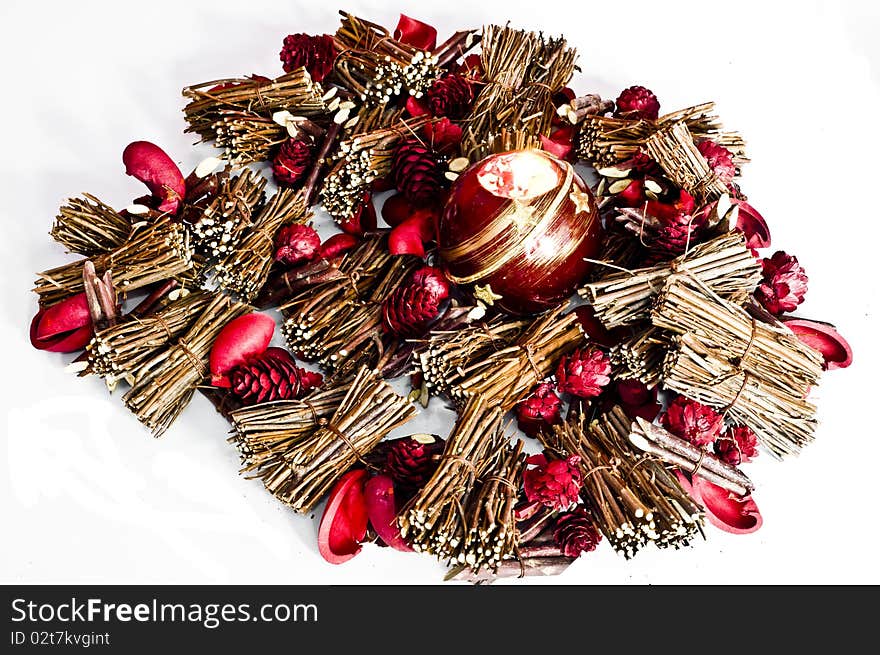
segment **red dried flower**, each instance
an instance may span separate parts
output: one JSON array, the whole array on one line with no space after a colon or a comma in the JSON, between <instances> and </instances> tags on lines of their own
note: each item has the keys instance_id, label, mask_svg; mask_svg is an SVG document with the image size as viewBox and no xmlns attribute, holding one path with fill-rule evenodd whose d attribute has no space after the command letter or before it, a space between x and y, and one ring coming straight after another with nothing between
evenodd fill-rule
<instances>
[{"instance_id":1,"label":"red dried flower","mask_svg":"<svg viewBox=\"0 0 880 655\"><path fill-rule=\"evenodd\" d=\"M460 120L468 115L475 98L473 82L462 75L451 73L436 80L426 92L428 106L432 115L438 117L444 116L454 120Z\"/></svg>"},{"instance_id":2,"label":"red dried flower","mask_svg":"<svg viewBox=\"0 0 880 655\"><path fill-rule=\"evenodd\" d=\"M336 53L333 38L329 35L318 35L314 36L302 33L285 36L280 56L285 72L290 72L301 67L305 67L314 81L321 82L333 68Z\"/></svg>"},{"instance_id":3,"label":"red dried flower","mask_svg":"<svg viewBox=\"0 0 880 655\"><path fill-rule=\"evenodd\" d=\"M802 303L807 290L808 278L796 257L789 255L782 251L778 251L770 258L762 259L763 273L763 280L755 292L755 297L769 312L776 315L796 309L798 305Z\"/></svg>"},{"instance_id":4,"label":"red dried flower","mask_svg":"<svg viewBox=\"0 0 880 655\"><path fill-rule=\"evenodd\" d=\"M276 243L275 260L284 264L292 266L314 259L317 255L321 246L321 241L317 232L310 225L296 224L281 227L276 236Z\"/></svg>"},{"instance_id":5,"label":"red dried flower","mask_svg":"<svg viewBox=\"0 0 880 655\"><path fill-rule=\"evenodd\" d=\"M733 160L733 155L729 150L711 140L707 139L697 143L697 148L707 161L711 170L723 184L728 185L732 182L736 174L736 169Z\"/></svg>"},{"instance_id":6,"label":"red dried flower","mask_svg":"<svg viewBox=\"0 0 880 655\"><path fill-rule=\"evenodd\" d=\"M314 163L313 149L303 141L295 139L287 139L280 147L272 162L273 175L276 182L279 186L294 186L303 181Z\"/></svg>"},{"instance_id":7,"label":"red dried flower","mask_svg":"<svg viewBox=\"0 0 880 655\"><path fill-rule=\"evenodd\" d=\"M590 347L582 352L579 348L569 355L562 358L557 369L557 386L560 392L567 393L583 398L588 398L597 396L602 392L602 388L610 382L611 364L604 352L594 347Z\"/></svg>"},{"instance_id":8,"label":"red dried flower","mask_svg":"<svg viewBox=\"0 0 880 655\"><path fill-rule=\"evenodd\" d=\"M579 467L580 457L572 456L567 459L560 459L548 460L544 454L537 454L530 457L525 461L534 468L526 468L523 474L523 482L525 495L529 502L540 502L544 505L554 510L565 510L577 503L582 483L582 475Z\"/></svg>"},{"instance_id":9,"label":"red dried flower","mask_svg":"<svg viewBox=\"0 0 880 655\"><path fill-rule=\"evenodd\" d=\"M536 437L541 428L561 423L560 407L561 401L554 391L551 383L540 383L529 396L518 405L517 410L518 427L526 434L531 437Z\"/></svg>"},{"instance_id":10,"label":"red dried flower","mask_svg":"<svg viewBox=\"0 0 880 655\"><path fill-rule=\"evenodd\" d=\"M666 411L661 417L661 423L671 433L689 441L694 445L700 447L712 444L719 435L723 424L723 417L713 409L698 402L682 396L677 396L668 406Z\"/></svg>"},{"instance_id":11,"label":"red dried flower","mask_svg":"<svg viewBox=\"0 0 880 655\"><path fill-rule=\"evenodd\" d=\"M655 94L648 89L642 86L633 86L622 91L616 102L615 116L626 118L640 118L646 120L656 120L659 115L660 104Z\"/></svg>"},{"instance_id":12,"label":"red dried flower","mask_svg":"<svg viewBox=\"0 0 880 655\"><path fill-rule=\"evenodd\" d=\"M278 400L287 400L300 398L316 387L320 386L323 380L322 375L297 367L292 355L284 349L271 347L264 352L237 366L230 372L231 392L247 405Z\"/></svg>"},{"instance_id":13,"label":"red dried flower","mask_svg":"<svg viewBox=\"0 0 880 655\"><path fill-rule=\"evenodd\" d=\"M398 484L404 489L413 490L421 488L433 474L437 467L444 448L444 440L429 435L431 442L422 435L416 438L412 436L394 440L391 444L386 455L385 472Z\"/></svg>"},{"instance_id":14,"label":"red dried flower","mask_svg":"<svg viewBox=\"0 0 880 655\"><path fill-rule=\"evenodd\" d=\"M556 544L567 557L578 557L581 553L594 551L602 539L601 534L595 526L591 516L583 506L579 506L572 511L558 516L556 520L553 533Z\"/></svg>"},{"instance_id":15,"label":"red dried flower","mask_svg":"<svg viewBox=\"0 0 880 655\"><path fill-rule=\"evenodd\" d=\"M714 442L714 452L721 460L731 465L736 466L742 462L742 455L735 441L723 435Z\"/></svg>"},{"instance_id":16,"label":"red dried flower","mask_svg":"<svg viewBox=\"0 0 880 655\"><path fill-rule=\"evenodd\" d=\"M754 432L748 426L735 426L727 429L715 445L716 454L729 463L736 465L743 462L748 462L758 455L758 440Z\"/></svg>"},{"instance_id":17,"label":"red dried flower","mask_svg":"<svg viewBox=\"0 0 880 655\"><path fill-rule=\"evenodd\" d=\"M382 308L385 329L390 333L401 336L416 336L424 333L431 321L438 316L441 303L449 296L449 285L439 268L425 266L413 272L407 281L392 292L384 302Z\"/></svg>"}]
</instances>

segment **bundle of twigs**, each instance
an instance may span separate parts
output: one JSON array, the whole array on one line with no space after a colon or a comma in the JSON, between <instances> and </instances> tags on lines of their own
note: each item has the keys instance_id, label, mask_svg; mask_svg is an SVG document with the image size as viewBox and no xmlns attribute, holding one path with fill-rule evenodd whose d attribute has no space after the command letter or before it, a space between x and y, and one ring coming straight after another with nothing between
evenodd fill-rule
<instances>
[{"instance_id":1,"label":"bundle of twigs","mask_svg":"<svg viewBox=\"0 0 880 655\"><path fill-rule=\"evenodd\" d=\"M395 258L389 254L383 236L366 238L362 244L345 254L340 263L330 270L332 274L298 288L280 308L285 320L282 326L282 331L292 352L302 353L303 358L312 361L317 360L330 361L327 345L335 336L335 330L354 314L371 295L379 282L387 277L390 271L400 266Z\"/></svg>"},{"instance_id":2,"label":"bundle of twigs","mask_svg":"<svg viewBox=\"0 0 880 655\"><path fill-rule=\"evenodd\" d=\"M708 162L699 151L692 135L684 121L680 121L656 131L648 138L645 144L648 155L660 165L667 177L679 186L689 192L703 204L713 201L728 193L727 187L711 169Z\"/></svg>"},{"instance_id":3,"label":"bundle of twigs","mask_svg":"<svg viewBox=\"0 0 880 655\"><path fill-rule=\"evenodd\" d=\"M260 403L233 411L230 416L234 433L228 440L236 446L241 456L243 473L264 470L284 464L284 454L296 443L311 436L317 428L319 421L333 415L348 392L348 385L335 385L316 390L305 399Z\"/></svg>"},{"instance_id":4,"label":"bundle of twigs","mask_svg":"<svg viewBox=\"0 0 880 655\"><path fill-rule=\"evenodd\" d=\"M597 168L609 167L632 158L637 152L645 150L648 139L657 131L679 122L684 122L695 140L711 139L728 149L734 156L734 162L738 167L748 161L745 155L745 142L739 134L734 132L724 132L713 102L707 102L662 116L656 121L636 119L616 118L600 115L587 115L582 122L578 144L578 154Z\"/></svg>"},{"instance_id":5,"label":"bundle of twigs","mask_svg":"<svg viewBox=\"0 0 880 655\"><path fill-rule=\"evenodd\" d=\"M102 376L111 385L123 378L131 385L135 384L137 374L141 366L160 349L166 346L187 331L194 321L213 298L213 294L198 289L170 303L154 314L142 318L130 314L127 320L105 330L97 332L87 347L88 365L84 372Z\"/></svg>"},{"instance_id":6,"label":"bundle of twigs","mask_svg":"<svg viewBox=\"0 0 880 655\"><path fill-rule=\"evenodd\" d=\"M90 257L113 250L121 246L128 238L132 229L132 223L128 218L90 194L83 194L83 198L72 198L60 208L50 233L53 238L70 252Z\"/></svg>"},{"instance_id":7,"label":"bundle of twigs","mask_svg":"<svg viewBox=\"0 0 880 655\"><path fill-rule=\"evenodd\" d=\"M441 325L436 326L422 342L417 345L413 358L413 364L417 372L421 373L427 393L450 397L460 403L465 399L458 389L466 376L466 369L471 363L483 360L493 353L509 348L530 324L528 320L505 317L499 317L488 321L481 321L460 329L456 325L445 328Z\"/></svg>"},{"instance_id":8,"label":"bundle of twigs","mask_svg":"<svg viewBox=\"0 0 880 655\"><path fill-rule=\"evenodd\" d=\"M492 401L478 394L468 399L447 441L438 468L422 489L401 511L398 520L401 531L416 551L432 553L442 560L458 564L465 564L478 571L480 567L497 568L500 561L512 556L516 543L516 527L513 509L516 501L516 489L522 471L521 442L513 448L502 429L503 411Z\"/></svg>"},{"instance_id":9,"label":"bundle of twigs","mask_svg":"<svg viewBox=\"0 0 880 655\"><path fill-rule=\"evenodd\" d=\"M276 147L288 139L288 130L271 118L252 111L230 110L219 110L219 117L212 124L215 145L222 150L224 159L234 166L241 166L270 159Z\"/></svg>"},{"instance_id":10,"label":"bundle of twigs","mask_svg":"<svg viewBox=\"0 0 880 655\"><path fill-rule=\"evenodd\" d=\"M214 280L221 289L237 293L246 300L252 300L264 284L274 261L275 243L275 236L281 226L293 223L305 223L310 217L306 210L301 192L291 189L279 189L254 215L250 224L245 226L236 242L235 248L219 261L213 268Z\"/></svg>"},{"instance_id":11,"label":"bundle of twigs","mask_svg":"<svg viewBox=\"0 0 880 655\"><path fill-rule=\"evenodd\" d=\"M737 231L720 236L697 246L678 258L650 267L612 274L584 286L578 293L594 307L597 317L609 328L629 324L648 319L653 301L667 278L677 271L685 271L709 286L713 291L734 302L744 302L761 281L761 266L746 246L744 236Z\"/></svg>"},{"instance_id":12,"label":"bundle of twigs","mask_svg":"<svg viewBox=\"0 0 880 655\"><path fill-rule=\"evenodd\" d=\"M204 308L199 317L184 334L145 362L134 373L135 383L123 398L124 403L132 410L140 421L153 431L154 436L158 437L164 432L188 404L197 386L205 380L208 374L208 357L215 339L224 326L232 320L249 312L252 307L234 301L219 293Z\"/></svg>"},{"instance_id":13,"label":"bundle of twigs","mask_svg":"<svg viewBox=\"0 0 880 655\"><path fill-rule=\"evenodd\" d=\"M646 324L629 337L614 345L610 351L610 359L613 367L614 377L618 379L637 379L650 387L655 386L660 380L663 363L670 345L670 335L664 331L650 324Z\"/></svg>"},{"instance_id":14,"label":"bundle of twigs","mask_svg":"<svg viewBox=\"0 0 880 655\"><path fill-rule=\"evenodd\" d=\"M583 475L583 494L599 528L615 549L629 559L648 543L653 543L662 548L687 546L698 534L702 535L702 520L701 511L671 472L654 456L637 452L628 441L632 423L619 407L614 407L586 427L581 416L576 415L555 428L552 436L541 434L546 446L579 456Z\"/></svg>"},{"instance_id":15,"label":"bundle of twigs","mask_svg":"<svg viewBox=\"0 0 880 655\"><path fill-rule=\"evenodd\" d=\"M253 225L255 213L264 200L265 194L266 178L250 170L245 170L236 176L224 176L220 181L218 190L208 205L188 227L193 237L193 247L199 259L200 271L203 277L208 277L222 261L235 254L239 247L239 243L244 233Z\"/></svg>"},{"instance_id":16,"label":"bundle of twigs","mask_svg":"<svg viewBox=\"0 0 880 655\"><path fill-rule=\"evenodd\" d=\"M811 440L816 425L815 407L805 399L822 372L822 355L802 343L785 327L766 324L754 319L745 309L721 298L698 279L682 274L671 277L667 282L652 313L652 321L657 326L678 334L663 366L664 386L728 413L738 423L748 425L767 449L777 457L796 453Z\"/></svg>"},{"instance_id":17,"label":"bundle of twigs","mask_svg":"<svg viewBox=\"0 0 880 655\"><path fill-rule=\"evenodd\" d=\"M344 472L355 465L392 430L410 420L416 413L415 408L404 398L396 394L376 373L364 367L356 374L344 399L329 420L319 420L319 427L310 437L297 440L282 455L283 461L260 472L259 476L268 490L277 498L297 511L304 513L310 512Z\"/></svg>"},{"instance_id":18,"label":"bundle of twigs","mask_svg":"<svg viewBox=\"0 0 880 655\"><path fill-rule=\"evenodd\" d=\"M629 436L630 443L640 450L655 456L691 475L697 475L731 492L741 496L747 495L753 490L754 486L750 479L737 468L725 462L710 452L695 446L688 441L672 434L660 426L653 424L638 416Z\"/></svg>"},{"instance_id":19,"label":"bundle of twigs","mask_svg":"<svg viewBox=\"0 0 880 655\"><path fill-rule=\"evenodd\" d=\"M574 313L565 314L563 306L535 319L513 345L490 353L484 358L469 361L461 373L462 381L449 391L455 401L477 393L490 398L505 410L509 410L526 395L542 380L553 372L561 357L572 350L584 341L584 333Z\"/></svg>"},{"instance_id":20,"label":"bundle of twigs","mask_svg":"<svg viewBox=\"0 0 880 655\"><path fill-rule=\"evenodd\" d=\"M340 143L336 155L336 160L324 181L320 196L326 210L334 219L341 222L351 217L363 203L365 194L369 192L372 182L390 173L395 148L400 140L416 134L431 119L424 117L415 117L398 121L391 126L364 133L360 133Z\"/></svg>"},{"instance_id":21,"label":"bundle of twigs","mask_svg":"<svg viewBox=\"0 0 880 655\"><path fill-rule=\"evenodd\" d=\"M216 137L218 126L224 120L224 112L240 112L253 113L269 118L275 111L286 110L293 114L310 117L324 116L327 112L323 87L312 80L305 68L300 68L272 80L257 76L244 78L230 78L193 85L183 89L183 94L189 101L183 110L188 126L186 131L198 134L206 141Z\"/></svg>"},{"instance_id":22,"label":"bundle of twigs","mask_svg":"<svg viewBox=\"0 0 880 655\"><path fill-rule=\"evenodd\" d=\"M575 69L576 51L568 46L563 38L551 39L535 33L511 28L507 26L489 25L483 29L481 60L485 85L477 97L471 117L466 126L462 148L465 155L473 161L485 156L490 138L505 128L524 131L531 135L547 135L556 112L551 97L568 83Z\"/></svg>"},{"instance_id":23,"label":"bundle of twigs","mask_svg":"<svg viewBox=\"0 0 880 655\"><path fill-rule=\"evenodd\" d=\"M116 290L123 294L186 272L193 267L193 259L188 237L184 228L167 217L162 217L154 222L134 229L128 240L116 249L96 255L92 261L99 277L111 270ZM83 267L86 260L80 260L38 274L34 290L39 296L41 306L49 306L83 291Z\"/></svg>"}]
</instances>

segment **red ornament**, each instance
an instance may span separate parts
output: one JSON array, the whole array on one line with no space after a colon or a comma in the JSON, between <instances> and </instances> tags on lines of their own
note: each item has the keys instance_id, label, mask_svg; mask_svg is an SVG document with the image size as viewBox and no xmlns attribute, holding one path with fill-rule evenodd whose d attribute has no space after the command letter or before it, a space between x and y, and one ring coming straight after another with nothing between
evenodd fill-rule
<instances>
[{"instance_id":1,"label":"red ornament","mask_svg":"<svg viewBox=\"0 0 880 655\"><path fill-rule=\"evenodd\" d=\"M525 313L546 310L570 296L592 267L584 258L596 258L600 247L601 225L595 201L588 187L569 164L541 150L522 150L493 155L466 170L454 183L438 226L439 254L445 264L448 277L457 284L474 284L484 287L497 306L510 313Z\"/></svg>"},{"instance_id":2,"label":"red ornament","mask_svg":"<svg viewBox=\"0 0 880 655\"><path fill-rule=\"evenodd\" d=\"M572 511L558 516L553 530L554 540L564 555L570 557L578 557L581 553L593 551L601 541L601 534L594 525L592 518L583 506L579 506Z\"/></svg>"},{"instance_id":3,"label":"red ornament","mask_svg":"<svg viewBox=\"0 0 880 655\"><path fill-rule=\"evenodd\" d=\"M582 476L579 466L580 460L579 456L572 456L567 459L560 459L548 460L544 454L530 456L526 462L534 468L526 468L523 474L524 491L528 502L539 502L554 510L565 510L577 503L582 483Z\"/></svg>"},{"instance_id":4,"label":"red ornament","mask_svg":"<svg viewBox=\"0 0 880 655\"><path fill-rule=\"evenodd\" d=\"M561 422L560 407L561 401L554 391L551 383L542 383L536 387L532 394L520 403L517 407L517 416L518 426L526 435L535 438L542 428L546 428Z\"/></svg>"},{"instance_id":5,"label":"red ornament","mask_svg":"<svg viewBox=\"0 0 880 655\"><path fill-rule=\"evenodd\" d=\"M616 101L615 117L650 120L656 120L659 115L660 104L655 94L644 86L633 86L622 91Z\"/></svg>"},{"instance_id":6,"label":"red ornament","mask_svg":"<svg viewBox=\"0 0 880 655\"><path fill-rule=\"evenodd\" d=\"M796 309L798 305L802 303L807 290L808 278L796 257L789 255L782 251L778 251L770 258L762 259L763 273L763 280L755 292L755 297L769 312L776 315Z\"/></svg>"},{"instance_id":7,"label":"red ornament","mask_svg":"<svg viewBox=\"0 0 880 655\"><path fill-rule=\"evenodd\" d=\"M723 424L723 417L710 407L683 396L677 396L669 405L666 411L661 417L661 424L671 433L689 441L694 445L700 447L712 444L719 435Z\"/></svg>"},{"instance_id":8,"label":"red ornament","mask_svg":"<svg viewBox=\"0 0 880 655\"><path fill-rule=\"evenodd\" d=\"M320 235L310 226L301 224L292 224L281 228L276 236L276 244L275 259L283 264L294 266L313 259L317 256L321 245Z\"/></svg>"},{"instance_id":9,"label":"red ornament","mask_svg":"<svg viewBox=\"0 0 880 655\"><path fill-rule=\"evenodd\" d=\"M611 366L610 361L603 351L591 347L583 351L578 349L569 355L562 358L557 369L557 385L561 393L568 393L581 398L588 398L600 395L604 386L610 382Z\"/></svg>"},{"instance_id":10,"label":"red ornament","mask_svg":"<svg viewBox=\"0 0 880 655\"><path fill-rule=\"evenodd\" d=\"M285 36L280 56L284 70L289 72L304 66L314 81L321 82L333 68L336 53L332 35L320 35L314 36L301 33Z\"/></svg>"}]
</instances>

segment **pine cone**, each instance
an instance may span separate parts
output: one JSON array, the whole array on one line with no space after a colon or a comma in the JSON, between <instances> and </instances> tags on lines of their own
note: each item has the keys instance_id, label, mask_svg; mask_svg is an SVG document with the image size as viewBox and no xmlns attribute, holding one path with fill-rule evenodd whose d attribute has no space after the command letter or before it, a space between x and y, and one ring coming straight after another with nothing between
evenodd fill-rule
<instances>
[{"instance_id":1,"label":"pine cone","mask_svg":"<svg viewBox=\"0 0 880 655\"><path fill-rule=\"evenodd\" d=\"M384 472L392 478L396 484L409 491L420 489L430 478L436 469L444 448L444 441L438 437L432 437L432 441L427 441L426 437L431 435L416 435L402 438L393 441L388 450L385 463Z\"/></svg>"},{"instance_id":2,"label":"pine cone","mask_svg":"<svg viewBox=\"0 0 880 655\"><path fill-rule=\"evenodd\" d=\"M418 336L424 333L431 321L439 315L441 303L449 296L449 285L439 268L425 266L413 272L407 281L392 292L383 303L383 319L386 332L399 336Z\"/></svg>"},{"instance_id":3,"label":"pine cone","mask_svg":"<svg viewBox=\"0 0 880 655\"><path fill-rule=\"evenodd\" d=\"M527 463L535 468L526 468L523 474L523 481L524 491L528 502L540 502L548 508L561 511L570 508L578 502L579 495L582 484L582 475L579 467L580 457L572 456L567 459L560 459L548 460L544 454L538 454L527 458Z\"/></svg>"},{"instance_id":4,"label":"pine cone","mask_svg":"<svg viewBox=\"0 0 880 655\"><path fill-rule=\"evenodd\" d=\"M297 367L294 358L284 349L270 347L263 353L244 364L239 365L230 372L231 392L247 405L278 400L287 400L301 398L312 389L321 385L322 381L321 375Z\"/></svg>"},{"instance_id":5,"label":"pine cone","mask_svg":"<svg viewBox=\"0 0 880 655\"><path fill-rule=\"evenodd\" d=\"M736 168L733 161L733 155L729 150L711 140L706 139L697 144L697 148L707 161L710 168L721 182L728 185L732 182L736 174Z\"/></svg>"},{"instance_id":6,"label":"pine cone","mask_svg":"<svg viewBox=\"0 0 880 655\"><path fill-rule=\"evenodd\" d=\"M713 409L698 402L682 396L677 396L668 406L666 411L661 417L661 423L669 432L688 441L699 448L712 444L719 435L723 424L723 417Z\"/></svg>"},{"instance_id":7,"label":"pine cone","mask_svg":"<svg viewBox=\"0 0 880 655\"><path fill-rule=\"evenodd\" d=\"M302 140L288 138L280 147L273 160L272 166L275 182L280 186L295 186L304 180L314 162L312 148Z\"/></svg>"},{"instance_id":8,"label":"pine cone","mask_svg":"<svg viewBox=\"0 0 880 655\"><path fill-rule=\"evenodd\" d=\"M563 554L569 557L578 557L581 553L593 551L601 541L602 537L600 532L596 528L590 515L582 505L572 511L558 516L554 528L554 538L558 547L562 550Z\"/></svg>"},{"instance_id":9,"label":"pine cone","mask_svg":"<svg viewBox=\"0 0 880 655\"><path fill-rule=\"evenodd\" d=\"M291 224L280 229L276 236L275 245L276 243L275 260L284 264L292 266L314 259L317 255L321 245L321 241L317 232L310 225L296 224Z\"/></svg>"},{"instance_id":10,"label":"pine cone","mask_svg":"<svg viewBox=\"0 0 880 655\"><path fill-rule=\"evenodd\" d=\"M460 120L469 114L475 98L473 83L467 77L452 73L434 81L426 93L427 98L431 113L436 117L447 117L452 120Z\"/></svg>"},{"instance_id":11,"label":"pine cone","mask_svg":"<svg viewBox=\"0 0 880 655\"><path fill-rule=\"evenodd\" d=\"M755 297L769 312L775 315L792 311L802 302L807 291L808 279L803 268L798 262L797 258L778 250L771 258L762 259L763 273L763 280L755 292Z\"/></svg>"},{"instance_id":12,"label":"pine cone","mask_svg":"<svg viewBox=\"0 0 880 655\"><path fill-rule=\"evenodd\" d=\"M440 198L445 186L445 180L443 167L435 153L416 138L411 137L404 140L398 145L393 158L390 177L398 190L402 192L411 204L424 206L437 203Z\"/></svg>"},{"instance_id":13,"label":"pine cone","mask_svg":"<svg viewBox=\"0 0 880 655\"><path fill-rule=\"evenodd\" d=\"M616 102L615 117L650 120L656 120L659 115L660 104L655 94L644 86L633 86L622 91Z\"/></svg>"},{"instance_id":14,"label":"pine cone","mask_svg":"<svg viewBox=\"0 0 880 655\"><path fill-rule=\"evenodd\" d=\"M333 38L329 35L320 35L314 36L302 33L285 36L280 56L285 72L290 72L304 66L315 82L321 82L333 68L336 54Z\"/></svg>"},{"instance_id":15,"label":"pine cone","mask_svg":"<svg viewBox=\"0 0 880 655\"><path fill-rule=\"evenodd\" d=\"M610 382L611 364L604 352L594 347L591 347L583 351L577 349L569 355L562 358L557 369L557 387L561 393L568 393L583 398L588 398L597 396L602 392L602 388Z\"/></svg>"},{"instance_id":16,"label":"pine cone","mask_svg":"<svg viewBox=\"0 0 880 655\"><path fill-rule=\"evenodd\" d=\"M517 406L517 416L518 426L526 435L535 438L542 428L547 428L561 422L560 409L560 399L553 390L553 385L549 383L542 383L524 400Z\"/></svg>"},{"instance_id":17,"label":"pine cone","mask_svg":"<svg viewBox=\"0 0 880 655\"><path fill-rule=\"evenodd\" d=\"M746 426L738 426L727 429L722 436L715 443L715 452L717 456L726 462L735 466L741 463L751 461L758 453L757 447L758 443L755 433Z\"/></svg>"}]
</instances>

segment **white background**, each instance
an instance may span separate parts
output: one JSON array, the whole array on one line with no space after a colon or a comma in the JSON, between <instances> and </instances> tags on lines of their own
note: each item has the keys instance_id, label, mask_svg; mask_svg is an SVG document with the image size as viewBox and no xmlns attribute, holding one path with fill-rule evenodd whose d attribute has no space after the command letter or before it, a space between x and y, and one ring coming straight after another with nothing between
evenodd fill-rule
<instances>
[{"instance_id":1,"label":"white background","mask_svg":"<svg viewBox=\"0 0 880 655\"><path fill-rule=\"evenodd\" d=\"M27 326L36 309L32 274L70 259L46 234L62 200L87 190L119 208L146 190L122 172L121 151L130 140L147 139L166 147L186 174L211 150L183 134L181 86L229 75L282 72L277 56L284 34L334 32L338 20L333 3L248 1L42 2L0 2L0 59L3 63L0 174L2 189L2 404L5 460L0 466L3 535L0 539L0 581L7 583L438 583L444 571L433 559L370 547L343 567L326 564L316 552L317 520L297 516L273 500L258 483L239 478L237 453L225 441L227 425L200 396L162 440L154 440L96 379L78 379L62 371L71 356L37 352L27 342ZM582 72L573 88L615 97L622 88L639 82L655 90L666 112L714 98L728 127L745 133L753 162L745 170L743 188L771 225L773 245L797 255L810 276L810 291L799 315L836 322L855 350L854 366L828 374L816 392L822 424L816 442L797 459L777 464L765 454L748 467L766 524L756 535L732 536L709 527L708 540L682 552L647 550L627 563L605 544L551 583L878 583L877 456L878 423L877 292L877 168L880 158L876 119L880 100L880 22L876 3L612 2L441 2L426 3L348 2L346 9L393 28L400 10L437 25L442 38L453 30L492 21L565 34L579 49ZM421 417L408 431L448 429L437 415Z\"/></svg>"}]
</instances>

